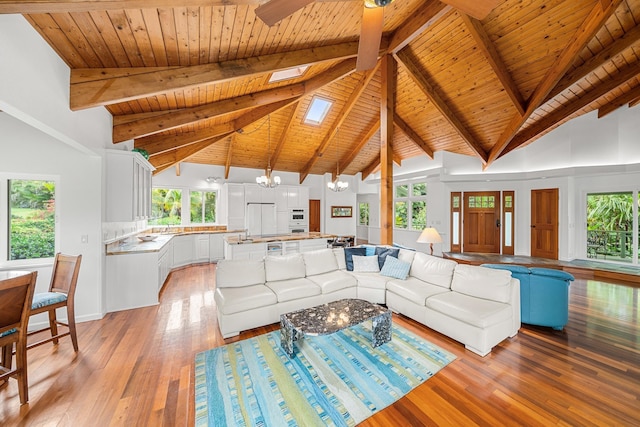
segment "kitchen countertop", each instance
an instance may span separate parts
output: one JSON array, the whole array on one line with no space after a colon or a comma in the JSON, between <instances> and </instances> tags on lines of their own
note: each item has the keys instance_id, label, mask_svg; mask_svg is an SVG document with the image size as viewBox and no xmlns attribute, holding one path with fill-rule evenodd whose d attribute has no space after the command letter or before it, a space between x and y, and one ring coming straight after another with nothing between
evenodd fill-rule
<instances>
[{"instance_id":1,"label":"kitchen countertop","mask_svg":"<svg viewBox=\"0 0 640 427\"><path fill-rule=\"evenodd\" d=\"M137 234L143 235L150 234L158 235L154 241L146 242L140 241L136 236L110 243L106 245L106 255L115 255L150 252L158 252L175 236L197 234L211 234L230 233L243 234L246 230L191 230L184 228L178 230L174 229L166 233L151 233L145 232Z\"/></svg>"},{"instance_id":2,"label":"kitchen countertop","mask_svg":"<svg viewBox=\"0 0 640 427\"><path fill-rule=\"evenodd\" d=\"M304 240L324 238L329 239L337 238L337 235L320 233L318 232L310 232L308 233L297 233L260 237L251 237L244 240L241 239L237 236L229 236L225 237L225 241L229 244L237 245L238 244L265 243L274 242L289 241Z\"/></svg>"}]
</instances>

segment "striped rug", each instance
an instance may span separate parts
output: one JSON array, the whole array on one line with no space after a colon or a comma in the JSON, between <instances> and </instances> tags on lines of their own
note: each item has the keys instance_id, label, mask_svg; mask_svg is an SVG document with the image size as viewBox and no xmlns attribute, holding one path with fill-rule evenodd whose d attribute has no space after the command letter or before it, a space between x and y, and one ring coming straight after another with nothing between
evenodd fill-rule
<instances>
[{"instance_id":1,"label":"striped rug","mask_svg":"<svg viewBox=\"0 0 640 427\"><path fill-rule=\"evenodd\" d=\"M391 404L435 374L439 370L455 359L454 355L434 345L399 326L393 325L392 341L376 348L371 347L371 321L331 335L306 338L296 343L297 351L295 358L289 359L280 347L280 332L276 331L256 337L199 353L195 361L195 426L353 426Z\"/></svg>"}]
</instances>

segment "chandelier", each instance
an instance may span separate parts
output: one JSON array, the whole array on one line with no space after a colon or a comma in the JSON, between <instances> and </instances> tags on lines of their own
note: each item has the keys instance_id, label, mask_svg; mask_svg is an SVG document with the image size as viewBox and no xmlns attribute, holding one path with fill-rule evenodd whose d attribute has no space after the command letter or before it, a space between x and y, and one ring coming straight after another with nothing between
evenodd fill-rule
<instances>
[{"instance_id":1,"label":"chandelier","mask_svg":"<svg viewBox=\"0 0 640 427\"><path fill-rule=\"evenodd\" d=\"M336 134L336 177L334 181L326 183L329 189L335 192L340 192L345 191L348 187L348 182L344 181L340 181L339 162L338 146L339 134L339 129L338 127Z\"/></svg>"},{"instance_id":2,"label":"chandelier","mask_svg":"<svg viewBox=\"0 0 640 427\"><path fill-rule=\"evenodd\" d=\"M272 176L272 170L270 164L270 114L267 119L268 125L268 159L266 171L265 175L260 176L256 178L256 183L262 187L267 188L275 188L281 183L280 176Z\"/></svg>"}]
</instances>

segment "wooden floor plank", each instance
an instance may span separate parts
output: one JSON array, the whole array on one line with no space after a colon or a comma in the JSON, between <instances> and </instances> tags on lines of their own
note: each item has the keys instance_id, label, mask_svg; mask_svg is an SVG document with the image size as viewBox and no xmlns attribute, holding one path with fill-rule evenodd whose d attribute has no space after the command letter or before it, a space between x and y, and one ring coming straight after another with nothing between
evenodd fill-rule
<instances>
[{"instance_id":1,"label":"wooden floor plank","mask_svg":"<svg viewBox=\"0 0 640 427\"><path fill-rule=\"evenodd\" d=\"M462 345L403 316L394 315L394 321L456 355L457 359L407 396L364 422L363 426L416 425L640 425L640 328L639 289L624 282L579 279L570 286L570 321L563 331L524 325L516 337L502 342L485 359L465 350ZM213 296L215 285L215 263L174 270L165 286L158 306L107 314L102 320L78 324L80 352L75 354L67 337L57 346L47 345L34 348L28 352L30 403L20 408L15 380L0 389L0 426L33 425L191 426L194 419L194 358L198 352L275 330L275 324L242 333L239 337L223 340L220 335Z\"/></svg>"}]
</instances>

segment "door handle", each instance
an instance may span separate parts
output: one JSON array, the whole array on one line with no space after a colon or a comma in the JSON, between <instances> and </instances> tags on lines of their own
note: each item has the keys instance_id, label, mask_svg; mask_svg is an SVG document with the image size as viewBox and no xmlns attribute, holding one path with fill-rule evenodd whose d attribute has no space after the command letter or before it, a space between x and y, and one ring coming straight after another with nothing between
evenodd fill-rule
<instances>
[{"instance_id":1,"label":"door handle","mask_svg":"<svg viewBox=\"0 0 640 427\"><path fill-rule=\"evenodd\" d=\"M496 222L496 227L498 227L498 229L501 225L501 223L499 219L497 219Z\"/></svg>"}]
</instances>

